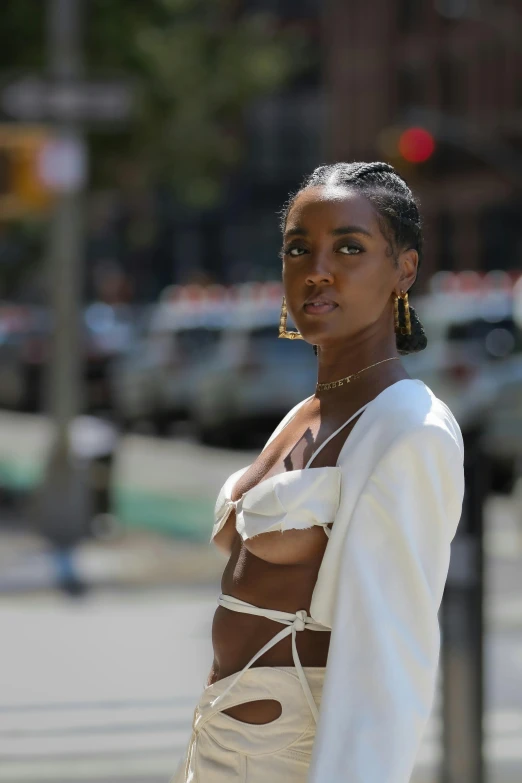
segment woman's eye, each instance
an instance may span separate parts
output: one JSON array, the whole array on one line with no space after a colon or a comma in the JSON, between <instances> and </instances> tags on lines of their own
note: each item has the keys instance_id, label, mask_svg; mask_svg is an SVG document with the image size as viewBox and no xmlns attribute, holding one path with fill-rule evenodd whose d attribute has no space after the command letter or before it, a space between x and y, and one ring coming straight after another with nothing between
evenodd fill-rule
<instances>
[{"instance_id":1,"label":"woman's eye","mask_svg":"<svg viewBox=\"0 0 522 783\"><path fill-rule=\"evenodd\" d=\"M338 248L338 250L344 254L357 254L361 252L361 248L355 245L350 244L346 244Z\"/></svg>"},{"instance_id":2,"label":"woman's eye","mask_svg":"<svg viewBox=\"0 0 522 783\"><path fill-rule=\"evenodd\" d=\"M346 244L339 247L338 251L346 255L353 255L361 253L362 249L358 246L354 244ZM284 254L295 258L300 256L306 253L307 249L303 247L298 246L295 246L284 249Z\"/></svg>"},{"instance_id":3,"label":"woman's eye","mask_svg":"<svg viewBox=\"0 0 522 783\"><path fill-rule=\"evenodd\" d=\"M284 251L286 255L289 255L293 257L296 257L300 255L305 252L306 252L304 248L296 247L292 247L288 248Z\"/></svg>"}]
</instances>

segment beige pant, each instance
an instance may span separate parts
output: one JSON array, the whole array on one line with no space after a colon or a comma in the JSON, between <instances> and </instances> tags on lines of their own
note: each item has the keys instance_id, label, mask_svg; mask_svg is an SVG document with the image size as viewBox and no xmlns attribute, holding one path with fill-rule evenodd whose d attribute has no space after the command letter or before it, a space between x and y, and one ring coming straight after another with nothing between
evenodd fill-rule
<instances>
[{"instance_id":1,"label":"beige pant","mask_svg":"<svg viewBox=\"0 0 522 783\"><path fill-rule=\"evenodd\" d=\"M246 670L239 681L215 708L210 703L228 686L235 675L220 680L205 688L194 713L193 729L187 751L170 783L305 783L315 735L315 722L294 667L256 667ZM267 724L249 724L226 715L222 711L238 704L263 699L273 699L281 703L282 713L278 718ZM315 701L319 709L325 671L325 667L303 667Z\"/></svg>"}]
</instances>

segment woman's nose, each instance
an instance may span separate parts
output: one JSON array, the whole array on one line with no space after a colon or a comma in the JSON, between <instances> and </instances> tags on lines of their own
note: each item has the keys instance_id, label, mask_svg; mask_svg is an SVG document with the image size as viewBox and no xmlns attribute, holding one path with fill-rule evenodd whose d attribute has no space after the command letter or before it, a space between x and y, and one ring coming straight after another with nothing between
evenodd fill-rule
<instances>
[{"instance_id":1,"label":"woman's nose","mask_svg":"<svg viewBox=\"0 0 522 783\"><path fill-rule=\"evenodd\" d=\"M330 283L333 282L333 275L330 269L327 261L323 258L316 256L311 259L312 262L307 272L307 281L311 284L317 284L322 282L326 282Z\"/></svg>"}]
</instances>

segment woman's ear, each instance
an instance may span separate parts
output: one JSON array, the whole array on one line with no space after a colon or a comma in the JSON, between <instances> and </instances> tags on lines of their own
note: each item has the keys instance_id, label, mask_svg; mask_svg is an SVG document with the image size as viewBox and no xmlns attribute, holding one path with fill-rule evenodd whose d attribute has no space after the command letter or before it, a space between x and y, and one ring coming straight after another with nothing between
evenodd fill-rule
<instances>
[{"instance_id":1,"label":"woman's ear","mask_svg":"<svg viewBox=\"0 0 522 783\"><path fill-rule=\"evenodd\" d=\"M419 261L418 252L414 249L410 249L400 253L398 261L398 273L399 271L398 284L399 288L405 291L408 291L414 283L417 277L418 261Z\"/></svg>"}]
</instances>

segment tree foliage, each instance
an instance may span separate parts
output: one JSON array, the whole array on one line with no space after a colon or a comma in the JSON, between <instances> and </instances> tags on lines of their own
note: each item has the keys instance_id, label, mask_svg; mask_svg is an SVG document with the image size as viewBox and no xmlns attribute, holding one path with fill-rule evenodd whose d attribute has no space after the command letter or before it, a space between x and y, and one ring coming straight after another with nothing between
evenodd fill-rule
<instances>
[{"instance_id":1,"label":"tree foliage","mask_svg":"<svg viewBox=\"0 0 522 783\"><path fill-rule=\"evenodd\" d=\"M111 161L128 159L154 180L170 183L187 204L203 206L212 204L218 196L223 175L242 159L242 115L250 101L279 89L305 65L308 54L306 35L297 27L280 27L277 19L266 14L241 10L238 2L228 0L84 0L85 24L84 47L87 73L93 76L123 74L132 78L136 86L137 108L129 126L122 132L93 136L97 172L102 181L107 178ZM0 29L0 67L44 68L45 60L45 3L41 0L16 0L3 8Z\"/></svg>"}]
</instances>

